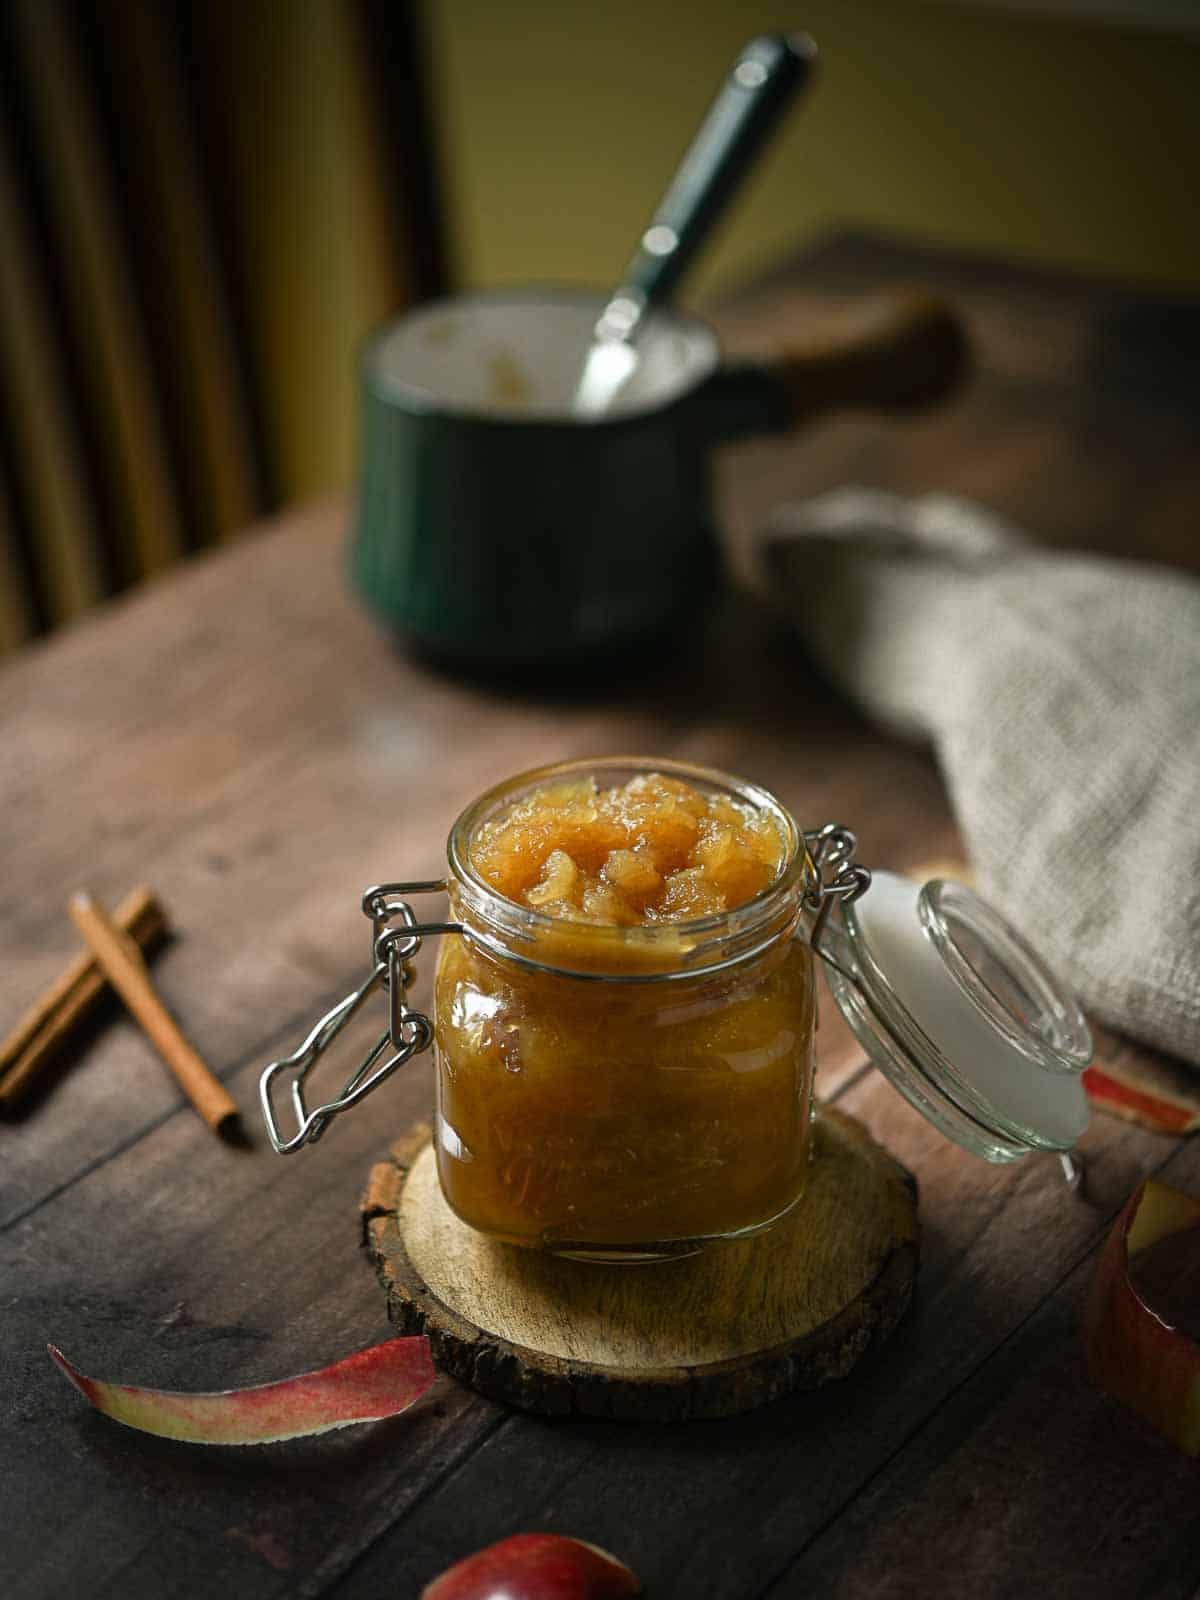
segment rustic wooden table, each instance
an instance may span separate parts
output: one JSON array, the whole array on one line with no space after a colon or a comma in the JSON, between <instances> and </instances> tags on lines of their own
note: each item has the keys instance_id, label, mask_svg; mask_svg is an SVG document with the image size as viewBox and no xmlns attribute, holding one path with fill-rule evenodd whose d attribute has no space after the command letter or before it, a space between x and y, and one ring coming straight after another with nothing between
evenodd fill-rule
<instances>
[{"instance_id":1,"label":"rustic wooden table","mask_svg":"<svg viewBox=\"0 0 1200 1600\"><path fill-rule=\"evenodd\" d=\"M289 514L225 554L193 564L8 666L0 677L4 723L1 1026L7 1024L78 946L64 903L84 883L112 902L141 878L154 882L179 933L155 967L164 994L246 1110L253 1149L223 1145L205 1130L135 1028L112 1008L18 1118L0 1128L0 1279L4 1308L0 1585L7 1597L320 1595L400 1600L465 1552L519 1529L549 1528L594 1540L628 1560L653 1596L923 1595L1185 1596L1200 1584L1197 1466L1091 1387L1080 1356L1079 1316L1099 1242L1122 1200L1147 1173L1200 1189L1199 1148L1098 1115L1086 1138L1089 1198L1068 1195L1050 1158L991 1168L943 1141L871 1070L827 1010L821 1036L821 1093L856 1115L920 1177L924 1252L914 1309L892 1340L845 1383L725 1422L644 1426L542 1420L495 1405L447 1379L395 1421L247 1452L190 1447L132 1433L89 1411L49 1365L47 1338L99 1375L184 1388L223 1388L307 1369L387 1335L383 1298L359 1247L358 1196L372 1162L431 1102L428 1064L413 1065L310 1153L283 1161L269 1151L254 1108L260 1066L362 973L366 949L357 893L370 880L437 874L448 821L497 776L562 756L638 748L710 763L757 778L810 824L833 816L858 828L865 861L899 868L958 851L956 832L932 761L873 733L817 679L788 635L733 589L703 637L635 680L524 694L452 680L404 658L344 592L345 507L328 504ZM866 286L917 278L946 285L963 309L980 354L977 383L942 414L904 422L842 421L728 452L720 484L735 560L772 504L849 481L971 494L1052 539L1196 565L1200 424L1194 405L1200 309L857 241L781 270L719 318L730 346L759 348Z\"/></svg>"}]
</instances>

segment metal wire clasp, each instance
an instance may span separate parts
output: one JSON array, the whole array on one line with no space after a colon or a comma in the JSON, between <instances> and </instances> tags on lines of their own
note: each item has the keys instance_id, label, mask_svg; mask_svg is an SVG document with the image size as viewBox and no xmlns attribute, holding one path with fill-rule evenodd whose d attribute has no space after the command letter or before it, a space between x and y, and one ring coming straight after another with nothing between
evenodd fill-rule
<instances>
[{"instance_id":1,"label":"metal wire clasp","mask_svg":"<svg viewBox=\"0 0 1200 1600\"><path fill-rule=\"evenodd\" d=\"M409 1059L430 1047L434 1030L428 1016L407 1006L407 988L414 976L411 964L425 936L462 931L462 924L449 922L420 923L404 895L445 891L445 880L426 881L382 884L369 887L362 896L362 911L371 920L373 969L364 982L319 1019L296 1051L267 1065L260 1078L260 1100L270 1142L277 1153L285 1155L319 1139L332 1119L368 1095ZM389 1026L348 1079L339 1096L309 1112L304 1097L304 1084L313 1066L372 993L381 986L389 996ZM295 1071L290 1094L298 1128L289 1139L281 1134L272 1099L272 1084L277 1075L290 1069Z\"/></svg>"},{"instance_id":2,"label":"metal wire clasp","mask_svg":"<svg viewBox=\"0 0 1200 1600\"><path fill-rule=\"evenodd\" d=\"M817 883L803 898L802 904L814 917L809 936L810 947L821 959L838 970L851 982L857 984L857 975L846 970L831 950L823 946L822 941L829 915L835 903L849 904L866 891L871 881L870 870L854 862L857 840L853 832L836 823L827 823L821 829L804 832L804 839L817 873Z\"/></svg>"}]
</instances>

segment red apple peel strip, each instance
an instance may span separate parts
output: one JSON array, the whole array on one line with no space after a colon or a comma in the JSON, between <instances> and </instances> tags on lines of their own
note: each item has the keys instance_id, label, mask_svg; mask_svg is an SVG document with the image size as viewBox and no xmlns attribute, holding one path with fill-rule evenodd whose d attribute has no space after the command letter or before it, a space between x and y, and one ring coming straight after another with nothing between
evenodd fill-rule
<instances>
[{"instance_id":1,"label":"red apple peel strip","mask_svg":"<svg viewBox=\"0 0 1200 1600\"><path fill-rule=\"evenodd\" d=\"M635 1574L620 1560L595 1545L570 1537L548 1533L516 1534L472 1554L448 1569L424 1589L419 1600L528 1600L626 1600L641 1593L641 1585Z\"/></svg>"},{"instance_id":2,"label":"red apple peel strip","mask_svg":"<svg viewBox=\"0 0 1200 1600\"><path fill-rule=\"evenodd\" d=\"M1200 1124L1200 1112L1194 1104L1163 1091L1139 1086L1112 1072L1102 1070L1093 1063L1083 1074L1084 1085L1091 1103L1108 1112L1157 1131L1178 1134L1193 1132Z\"/></svg>"},{"instance_id":3,"label":"red apple peel strip","mask_svg":"<svg viewBox=\"0 0 1200 1600\"><path fill-rule=\"evenodd\" d=\"M426 1336L391 1339L356 1353L325 1368L267 1384L226 1391L193 1393L134 1387L92 1379L79 1372L52 1343L47 1347L52 1360L86 1399L101 1412L136 1430L193 1443L231 1445L260 1444L327 1431L352 1424L391 1417L406 1409L430 1388L436 1376Z\"/></svg>"},{"instance_id":4,"label":"red apple peel strip","mask_svg":"<svg viewBox=\"0 0 1200 1600\"><path fill-rule=\"evenodd\" d=\"M1166 1322L1140 1294L1129 1273L1129 1261L1165 1237L1200 1227L1200 1201L1155 1180L1146 1180L1133 1194L1114 1223L1097 1264L1085 1318L1084 1341L1089 1370L1096 1385L1140 1414L1188 1455L1200 1455L1200 1348L1190 1336Z\"/></svg>"}]
</instances>

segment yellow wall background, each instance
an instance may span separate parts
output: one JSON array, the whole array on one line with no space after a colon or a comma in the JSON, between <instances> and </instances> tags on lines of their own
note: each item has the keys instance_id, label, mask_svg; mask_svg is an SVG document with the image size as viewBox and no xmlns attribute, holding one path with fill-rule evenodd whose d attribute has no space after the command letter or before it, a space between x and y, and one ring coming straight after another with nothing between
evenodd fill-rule
<instances>
[{"instance_id":1,"label":"yellow wall background","mask_svg":"<svg viewBox=\"0 0 1200 1600\"><path fill-rule=\"evenodd\" d=\"M268 451L284 502L303 499L350 481L357 430L355 357L364 334L397 308L388 303L399 275L387 262L390 241L381 213L382 176L372 147L356 20L346 0L249 0L204 0L203 21L229 71L226 95L236 167L233 199L248 261L245 288L253 359L270 384L266 419Z\"/></svg>"},{"instance_id":2,"label":"yellow wall background","mask_svg":"<svg viewBox=\"0 0 1200 1600\"><path fill-rule=\"evenodd\" d=\"M802 105L795 108L685 289L684 300L728 286L834 224L860 224L970 250L1181 286L1200 286L1200 36L1018 14L999 8L905 0L424 0L452 240L464 285L477 286L533 280L608 283L617 276L740 43L757 32L806 29L820 44L824 69Z\"/></svg>"}]
</instances>

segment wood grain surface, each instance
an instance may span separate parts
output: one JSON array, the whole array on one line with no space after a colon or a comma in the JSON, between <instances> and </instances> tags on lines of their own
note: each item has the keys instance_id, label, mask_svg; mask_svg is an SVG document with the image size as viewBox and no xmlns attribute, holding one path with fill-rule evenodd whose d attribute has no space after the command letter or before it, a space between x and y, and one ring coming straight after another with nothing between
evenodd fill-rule
<instances>
[{"instance_id":1,"label":"wood grain surface","mask_svg":"<svg viewBox=\"0 0 1200 1600\"><path fill-rule=\"evenodd\" d=\"M827 1107L817 1120L808 1185L801 1204L775 1227L751 1239L711 1246L688 1258L634 1268L573 1261L492 1241L461 1223L442 1197L428 1126L396 1143L388 1161L375 1166L361 1206L367 1241L399 1332L429 1334L439 1366L493 1398L549 1415L591 1415L623 1421L707 1419L738 1414L791 1392L843 1378L868 1351L891 1333L909 1304L919 1254L915 1180L851 1118Z\"/></svg>"},{"instance_id":2,"label":"wood grain surface","mask_svg":"<svg viewBox=\"0 0 1200 1600\"><path fill-rule=\"evenodd\" d=\"M818 1036L820 1093L852 1113L921 1183L922 1264L911 1314L846 1382L716 1423L643 1425L529 1417L447 1379L395 1421L259 1450L209 1451L134 1434L89 1411L48 1363L47 1338L99 1377L213 1389L309 1369L391 1332L352 1214L364 1171L432 1103L428 1063L415 1061L308 1153L278 1159L255 1127L247 1149L213 1140L132 1024L108 1007L0 1132L0 1278L4 1304L0 1421L5 1511L0 1567L6 1597L406 1597L467 1551L520 1529L543 1527L595 1540L632 1564L652 1597L1031 1595L1183 1600L1200 1584L1195 1464L1090 1387L1079 1349L1077 1320L1097 1247L1127 1193L1148 1173L1200 1190L1198 1147L1100 1116L1086 1135L1087 1191L1068 1194L1049 1159L989 1168L941 1139L872 1071L826 1003ZM84 884L114 904L137 882L152 880L178 934L154 968L164 999L240 1104L253 1105L259 1069L366 972L369 932L357 899L367 882L437 873L449 822L499 775L562 757L638 749L725 766L770 786L807 826L833 817L857 828L862 859L886 868L962 854L934 762L872 730L825 686L769 606L733 585L694 638L627 674L525 689L436 675L374 629L343 588L345 507L331 502L286 516L230 551L201 559L17 659L0 674L0 1033L76 953L66 899ZM856 242L782 270L720 315L730 346L763 346L861 288L922 279L948 288L965 313L978 349L975 385L943 413L898 422L844 421L729 451L719 471L732 565L747 568L750 534L776 502L855 480L898 490L968 492L1043 537L1198 567L1200 306ZM365 1015L345 1043L348 1056L380 1023ZM427 961L414 994L428 1000Z\"/></svg>"}]
</instances>

